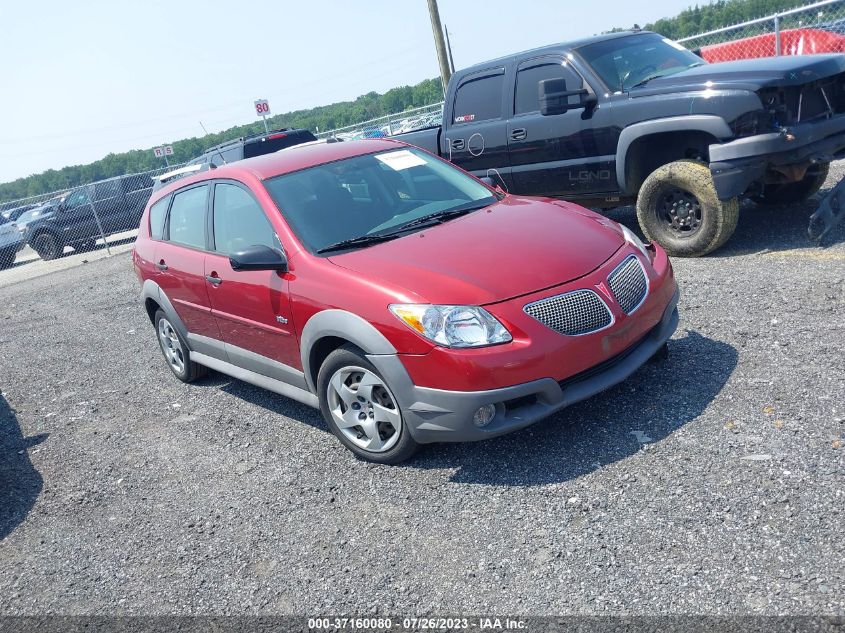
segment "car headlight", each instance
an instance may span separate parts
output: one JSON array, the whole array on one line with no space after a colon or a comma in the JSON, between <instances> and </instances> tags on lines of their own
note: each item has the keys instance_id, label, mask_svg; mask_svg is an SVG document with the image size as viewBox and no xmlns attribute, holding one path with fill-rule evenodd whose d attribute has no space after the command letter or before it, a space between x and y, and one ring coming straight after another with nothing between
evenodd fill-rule
<instances>
[{"instance_id":1,"label":"car headlight","mask_svg":"<svg viewBox=\"0 0 845 633\"><path fill-rule=\"evenodd\" d=\"M643 243L638 236L625 226L620 224L626 241L641 252L648 261L652 259L650 254Z\"/></svg>"},{"instance_id":2,"label":"car headlight","mask_svg":"<svg viewBox=\"0 0 845 633\"><path fill-rule=\"evenodd\" d=\"M511 335L499 321L483 308L474 306L435 305L419 304L394 304L389 306L391 312L409 327L432 342L447 347L460 348L479 347L512 341Z\"/></svg>"}]
</instances>

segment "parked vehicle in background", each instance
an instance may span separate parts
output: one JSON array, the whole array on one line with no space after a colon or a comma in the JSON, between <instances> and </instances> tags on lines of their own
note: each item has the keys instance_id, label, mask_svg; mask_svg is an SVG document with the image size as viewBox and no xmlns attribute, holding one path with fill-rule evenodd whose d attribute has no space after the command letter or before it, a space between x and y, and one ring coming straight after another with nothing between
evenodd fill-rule
<instances>
[{"instance_id":1,"label":"parked vehicle in background","mask_svg":"<svg viewBox=\"0 0 845 633\"><path fill-rule=\"evenodd\" d=\"M235 139L208 149L200 156L190 161L188 165L205 164L215 167L253 157L271 153L302 143L317 140L316 136L308 130L302 129L282 128L263 135Z\"/></svg>"},{"instance_id":2,"label":"parked vehicle in background","mask_svg":"<svg viewBox=\"0 0 845 633\"><path fill-rule=\"evenodd\" d=\"M676 256L700 256L715 250L727 241L737 226L740 198L749 197L764 205L803 200L819 190L827 175L829 160L845 155L845 59L842 55L788 56L709 65L679 44L648 31L603 35L565 44L554 45L479 64L454 73L447 89L442 127L394 136L444 157L477 176L501 178L510 192L558 197L600 208L636 201L639 224L646 236ZM818 239L843 217L823 203L811 220L810 234Z\"/></svg>"},{"instance_id":3,"label":"parked vehicle in background","mask_svg":"<svg viewBox=\"0 0 845 633\"><path fill-rule=\"evenodd\" d=\"M517 430L622 381L652 356L661 355L678 322L678 293L669 259L659 245L646 246L626 228L572 203L502 194L429 153L388 139L303 146L192 175L155 193L143 218L132 258L142 286L142 299L170 371L187 383L211 368L319 408L333 434L357 456L380 463L395 463L408 458L421 443L480 440Z\"/></svg>"},{"instance_id":4,"label":"parked vehicle in background","mask_svg":"<svg viewBox=\"0 0 845 633\"><path fill-rule=\"evenodd\" d=\"M17 252L25 245L16 223L0 215L0 269L6 269L13 265Z\"/></svg>"},{"instance_id":5,"label":"parked vehicle in background","mask_svg":"<svg viewBox=\"0 0 845 633\"><path fill-rule=\"evenodd\" d=\"M845 35L816 28L799 28L780 31L781 45L781 55L802 55L826 53L845 53ZM722 43L704 46L695 52L710 63L777 56L776 34L772 33L760 35Z\"/></svg>"},{"instance_id":6,"label":"parked vehicle in background","mask_svg":"<svg viewBox=\"0 0 845 633\"><path fill-rule=\"evenodd\" d=\"M11 221L15 221L22 215L28 211L37 207L40 206L40 203L32 203L21 206L4 210L0 215L4 218Z\"/></svg>"},{"instance_id":7,"label":"parked vehicle in background","mask_svg":"<svg viewBox=\"0 0 845 633\"><path fill-rule=\"evenodd\" d=\"M89 250L95 247L97 239L116 233L137 228L143 211L152 191L153 181L146 175L128 175L101 181L77 189L29 212L35 215L24 225L24 240L46 261L62 256L66 245L78 250Z\"/></svg>"}]
</instances>

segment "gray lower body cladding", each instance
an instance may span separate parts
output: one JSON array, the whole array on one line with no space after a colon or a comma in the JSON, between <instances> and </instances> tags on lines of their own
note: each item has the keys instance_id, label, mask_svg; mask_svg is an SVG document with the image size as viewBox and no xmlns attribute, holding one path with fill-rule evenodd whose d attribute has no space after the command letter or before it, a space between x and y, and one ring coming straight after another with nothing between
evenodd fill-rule
<instances>
[{"instance_id":1,"label":"gray lower body cladding","mask_svg":"<svg viewBox=\"0 0 845 633\"><path fill-rule=\"evenodd\" d=\"M679 296L677 290L661 320L646 336L619 355L573 379L558 382L550 377L504 388L473 392L447 391L416 386L411 381L397 355L376 355L368 356L389 383L402 408L403 414L415 440L421 443L475 441L495 437L529 426L568 406L588 398L625 380L657 352L676 330L679 319L677 307ZM483 428L476 427L471 420L477 408L487 404L495 404L496 413L492 421Z\"/></svg>"},{"instance_id":2,"label":"gray lower body cladding","mask_svg":"<svg viewBox=\"0 0 845 633\"><path fill-rule=\"evenodd\" d=\"M774 132L746 137L709 147L710 167L717 194L721 201L742 195L752 183L761 180L769 167L790 165L813 161L827 162L845 155L845 113L823 120L788 126L788 133L795 138L791 141L786 133Z\"/></svg>"}]
</instances>

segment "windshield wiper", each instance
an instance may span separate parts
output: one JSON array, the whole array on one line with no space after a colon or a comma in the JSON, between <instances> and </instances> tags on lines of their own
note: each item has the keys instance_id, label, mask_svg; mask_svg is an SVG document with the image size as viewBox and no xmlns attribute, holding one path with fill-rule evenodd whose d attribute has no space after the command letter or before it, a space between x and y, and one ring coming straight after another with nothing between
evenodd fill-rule
<instances>
[{"instance_id":1,"label":"windshield wiper","mask_svg":"<svg viewBox=\"0 0 845 633\"><path fill-rule=\"evenodd\" d=\"M664 74L655 74L644 79L630 87L629 89L640 87L645 85L649 82L655 79L665 76Z\"/></svg>"},{"instance_id":2,"label":"windshield wiper","mask_svg":"<svg viewBox=\"0 0 845 633\"><path fill-rule=\"evenodd\" d=\"M358 246L365 246L397 238L400 235L391 231L390 233L366 235L339 241L321 248L316 251L319 254L346 249Z\"/></svg>"},{"instance_id":3,"label":"windshield wiper","mask_svg":"<svg viewBox=\"0 0 845 633\"><path fill-rule=\"evenodd\" d=\"M488 202L472 201L446 210L440 211L425 215L398 226L396 230L402 230L409 228L418 227L422 225L439 224L454 218L488 206L493 203Z\"/></svg>"},{"instance_id":4,"label":"windshield wiper","mask_svg":"<svg viewBox=\"0 0 845 633\"><path fill-rule=\"evenodd\" d=\"M454 218L488 206L493 203L488 202L472 201L447 210L437 212L420 217L391 229L377 233L370 234L344 240L328 245L317 250L318 254L352 248L358 246L366 246L398 238L411 229L437 225Z\"/></svg>"}]
</instances>

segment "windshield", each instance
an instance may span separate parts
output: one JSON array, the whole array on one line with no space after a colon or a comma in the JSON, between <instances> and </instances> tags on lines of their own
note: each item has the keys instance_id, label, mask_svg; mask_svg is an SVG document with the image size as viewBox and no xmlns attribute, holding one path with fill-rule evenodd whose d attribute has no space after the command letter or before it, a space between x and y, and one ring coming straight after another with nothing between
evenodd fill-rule
<instances>
[{"instance_id":1,"label":"windshield","mask_svg":"<svg viewBox=\"0 0 845 633\"><path fill-rule=\"evenodd\" d=\"M395 234L405 226L423 228L426 224L414 220L445 215L451 212L470 211L493 203L498 199L489 189L455 168L418 150L408 148L358 156L313 167L267 180L264 184L294 232L307 249L313 253L348 240Z\"/></svg>"},{"instance_id":2,"label":"windshield","mask_svg":"<svg viewBox=\"0 0 845 633\"><path fill-rule=\"evenodd\" d=\"M578 49L579 53L601 78L607 86L614 90L625 91L658 77L674 74L689 68L705 64L703 60L679 44L654 33L644 33L604 41L584 46Z\"/></svg>"}]
</instances>

